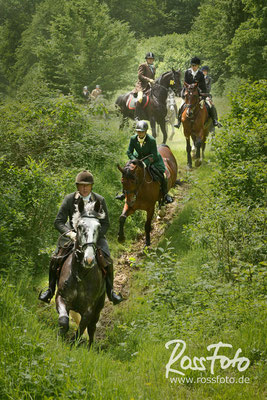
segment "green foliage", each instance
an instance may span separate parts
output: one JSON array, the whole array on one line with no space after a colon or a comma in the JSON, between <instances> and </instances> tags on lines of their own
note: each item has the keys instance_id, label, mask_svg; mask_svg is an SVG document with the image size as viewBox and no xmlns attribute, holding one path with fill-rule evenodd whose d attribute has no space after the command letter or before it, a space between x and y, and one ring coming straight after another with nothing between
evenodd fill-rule
<instances>
[{"instance_id":1,"label":"green foliage","mask_svg":"<svg viewBox=\"0 0 267 400\"><path fill-rule=\"evenodd\" d=\"M18 79L22 82L27 74L31 74L32 67L37 65L42 76L52 89L60 90L65 94L71 92L81 96L82 87L86 84L93 87L97 84L101 84L102 89L106 92L114 90L125 83L125 74L129 66L130 60L129 54L135 45L133 34L129 32L127 25L117 21L112 21L108 14L107 6L98 4L97 0L89 2L85 0L62 2L56 4L50 0L42 3L34 17L32 23L24 33L22 44L17 53L18 59L15 67ZM115 68L120 65L120 73L116 74ZM45 13L45 20L42 19Z\"/></svg>"},{"instance_id":2,"label":"green foliage","mask_svg":"<svg viewBox=\"0 0 267 400\"><path fill-rule=\"evenodd\" d=\"M245 11L249 13L249 17L246 21L242 22L236 31L232 41L228 48L229 55L226 61L232 72L239 76L248 78L249 77L255 80L258 79L267 79L265 64L267 59L267 48L265 39L267 34L267 11L265 3L262 1L248 0L244 0L245 7Z\"/></svg>"},{"instance_id":3,"label":"green foliage","mask_svg":"<svg viewBox=\"0 0 267 400\"><path fill-rule=\"evenodd\" d=\"M174 32L181 34L189 31L195 16L198 14L198 7L200 3L200 0L166 0L163 2L159 0L138 0L134 1L130 0L125 0L123 3L118 0L105 0L105 2L108 6L111 17L117 20L128 22L131 29L135 33L137 37L146 37L158 35L172 34Z\"/></svg>"},{"instance_id":4,"label":"green foliage","mask_svg":"<svg viewBox=\"0 0 267 400\"><path fill-rule=\"evenodd\" d=\"M190 46L189 48L186 35L180 35L175 33L160 37L161 36L157 36L144 40L139 44L138 48L137 57L139 57L139 63L143 60L147 50L154 52L155 56L155 65L157 69L157 76L171 69L171 68L183 70L187 68L190 57Z\"/></svg>"},{"instance_id":5,"label":"green foliage","mask_svg":"<svg viewBox=\"0 0 267 400\"><path fill-rule=\"evenodd\" d=\"M264 200L266 185L266 145L265 141L266 123L266 107L267 85L265 80L259 82L251 83L240 86L239 91L232 95L231 103L232 107L231 112L225 122L225 127L223 135L217 135L215 143L215 150L217 165L219 169L215 186L215 192L219 190L228 196L231 201L238 201L245 205L264 205Z\"/></svg>"},{"instance_id":6,"label":"green foliage","mask_svg":"<svg viewBox=\"0 0 267 400\"><path fill-rule=\"evenodd\" d=\"M57 211L57 203L60 198L60 183L58 179L56 184L52 176L47 175L48 169L44 162L37 163L29 157L24 168L19 168L2 161L0 171L0 189L2 194L0 202L1 216L1 233L0 237L1 261L1 270L14 276L26 275L35 271L37 266L39 267L48 262L49 254L46 249L50 243L49 239L52 235L55 241L55 235L53 227L53 220Z\"/></svg>"},{"instance_id":7,"label":"green foliage","mask_svg":"<svg viewBox=\"0 0 267 400\"><path fill-rule=\"evenodd\" d=\"M266 258L266 243L264 242L266 218L265 202L266 186L266 150L265 146L266 118L266 95L267 91L266 81L260 81L240 86L239 91L232 95L231 103L233 108L224 122L225 129L222 134L217 135L214 143L215 149L215 159L216 171L211 181L207 196L203 197L203 202L199 202L196 214L202 215L201 220L197 219L190 227L192 241L196 244L208 248L211 255L210 262L225 274L227 278L244 283L248 283L255 278L262 290L265 288L262 279L264 279L263 268Z\"/></svg>"},{"instance_id":8,"label":"green foliage","mask_svg":"<svg viewBox=\"0 0 267 400\"><path fill-rule=\"evenodd\" d=\"M1 68L3 72L3 76L0 75L0 81L11 79L12 81L12 68L16 61L15 52L20 42L22 33L30 23L35 10L36 6L42 0L24 0L23 2L16 0L0 0L0 48Z\"/></svg>"}]
</instances>

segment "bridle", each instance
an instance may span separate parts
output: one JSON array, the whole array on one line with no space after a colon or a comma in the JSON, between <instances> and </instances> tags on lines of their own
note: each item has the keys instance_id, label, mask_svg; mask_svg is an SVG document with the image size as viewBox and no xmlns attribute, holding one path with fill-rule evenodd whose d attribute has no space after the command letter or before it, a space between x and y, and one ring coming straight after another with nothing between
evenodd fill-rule
<instances>
[{"instance_id":1,"label":"bridle","mask_svg":"<svg viewBox=\"0 0 267 400\"><path fill-rule=\"evenodd\" d=\"M84 253L85 249L88 247L92 247L94 252L94 255L96 255L97 247L96 243L92 242L87 242L82 244L78 244L77 248L75 252L76 253ZM96 217L92 215L84 215L80 217L82 218L80 219L89 218L96 219ZM76 254L76 258L78 255L79 254Z\"/></svg>"},{"instance_id":2,"label":"bridle","mask_svg":"<svg viewBox=\"0 0 267 400\"><path fill-rule=\"evenodd\" d=\"M186 110L187 108L187 114L189 118L189 112L191 109L191 113L194 114L194 112L196 109L196 108L199 104L199 102L194 103L196 104L189 104L185 103L184 106ZM191 87L191 91L188 87L186 93L185 92L185 97L186 95L193 96L193 92L195 88L196 87L192 88Z\"/></svg>"},{"instance_id":3,"label":"bridle","mask_svg":"<svg viewBox=\"0 0 267 400\"><path fill-rule=\"evenodd\" d=\"M167 87L162 84L161 82L162 80L168 73L162 75L156 80L155 84L157 84L163 88L167 91L168 91L170 87L172 90L176 91L176 82L177 84L175 77L174 71L171 71L172 74L170 78L170 82L174 81L173 82L173 84L171 84Z\"/></svg>"},{"instance_id":4,"label":"bridle","mask_svg":"<svg viewBox=\"0 0 267 400\"><path fill-rule=\"evenodd\" d=\"M143 168L143 176L141 181L139 181L137 177L134 174L133 177L128 179L133 179L137 187L136 189L132 190L123 189L123 193L128 196L129 195L133 194L131 201L126 200L126 204L131 207L135 202L139 192L141 185L145 182L149 184L150 183L154 180L152 178L151 181L146 181L145 174L146 174L146 170L147 169ZM122 177L122 181L123 183L123 179ZM150 156L145 157L146 158ZM141 161L144 159L140 160Z\"/></svg>"}]
</instances>

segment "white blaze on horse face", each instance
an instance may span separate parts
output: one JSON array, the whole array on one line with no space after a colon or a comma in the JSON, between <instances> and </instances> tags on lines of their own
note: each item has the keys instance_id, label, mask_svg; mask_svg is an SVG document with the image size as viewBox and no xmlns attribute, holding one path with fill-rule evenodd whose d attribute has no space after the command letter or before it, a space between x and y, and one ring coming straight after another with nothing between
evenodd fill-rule
<instances>
[{"instance_id":1,"label":"white blaze on horse face","mask_svg":"<svg viewBox=\"0 0 267 400\"><path fill-rule=\"evenodd\" d=\"M85 246L84 255L84 263L87 265L91 265L93 261L95 258L95 249L92 245L92 243L96 245L99 233L100 225L98 219L92 218L87 218L84 220L84 224L85 230L83 240L82 238L83 245L90 244L87 246Z\"/></svg>"}]
</instances>

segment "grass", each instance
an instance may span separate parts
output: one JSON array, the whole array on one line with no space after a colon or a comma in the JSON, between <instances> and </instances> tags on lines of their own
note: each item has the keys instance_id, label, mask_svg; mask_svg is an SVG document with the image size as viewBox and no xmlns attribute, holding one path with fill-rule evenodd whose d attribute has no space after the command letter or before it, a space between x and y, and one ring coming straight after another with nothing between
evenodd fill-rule
<instances>
[{"instance_id":1,"label":"grass","mask_svg":"<svg viewBox=\"0 0 267 400\"><path fill-rule=\"evenodd\" d=\"M266 395L264 363L265 358L266 326L264 299L254 293L251 288L231 286L215 271L207 267L208 254L205 249L192 248L185 228L191 221L200 193L207 190L208 180L212 170L208 160L213 157L209 145L206 154L207 163L189 173L184 168L186 160L184 139L180 131L170 145L178 161L181 177L191 182L191 189L180 212L175 216L172 224L167 230L158 247L149 251L146 256L132 266L130 295L128 300L115 308L111 316L113 323L107 330L105 339L98 341L89 353L85 345L71 348L57 336L57 315L53 304L49 306L39 304L36 299L37 289L45 284L46 277L41 276L35 281L23 279L17 288L2 279L0 295L0 330L1 334L0 349L0 398L16 400L88 399L105 400L155 400L164 398L168 400L184 399L195 400L247 399L260 400ZM185 353L192 361L194 357L209 357L207 346L220 342L232 344L233 348L219 352L232 359L238 349L242 349L241 356L248 357L251 363L249 369L239 373L236 366L223 370L217 361L214 376L210 372L210 362L205 362L206 370L202 371L188 369L184 371L187 381L172 380L165 377L166 369L173 347L166 349L165 343L175 339L185 340L187 347ZM139 214L129 221L129 238L125 245L116 245L114 236L110 242L113 255L127 249L144 222ZM98 188L104 186L108 203L112 202L113 192L101 176ZM239 379L243 377L249 379L249 383L220 383L226 379ZM113 204L111 214L114 220L121 206ZM203 383L209 378L216 378L220 382L212 383ZM178 359L173 365L174 369L182 370ZM180 378L176 373L170 373L170 378ZM201 377L202 383L189 382ZM113 237L116 228L112 227ZM115 172L113 179L117 179Z\"/></svg>"}]
</instances>

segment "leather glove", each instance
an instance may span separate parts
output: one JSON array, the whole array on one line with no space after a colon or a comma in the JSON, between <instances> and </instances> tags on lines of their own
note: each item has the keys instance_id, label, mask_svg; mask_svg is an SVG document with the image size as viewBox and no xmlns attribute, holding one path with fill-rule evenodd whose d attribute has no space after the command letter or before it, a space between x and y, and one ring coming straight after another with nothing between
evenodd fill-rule
<instances>
[{"instance_id":1,"label":"leather glove","mask_svg":"<svg viewBox=\"0 0 267 400\"><path fill-rule=\"evenodd\" d=\"M77 236L76 232L70 231L67 233L66 232L66 236L70 238L73 242L76 240L76 234Z\"/></svg>"},{"instance_id":2,"label":"leather glove","mask_svg":"<svg viewBox=\"0 0 267 400\"><path fill-rule=\"evenodd\" d=\"M146 169L146 163L145 165L144 161L142 161L144 169L145 167Z\"/></svg>"}]
</instances>

